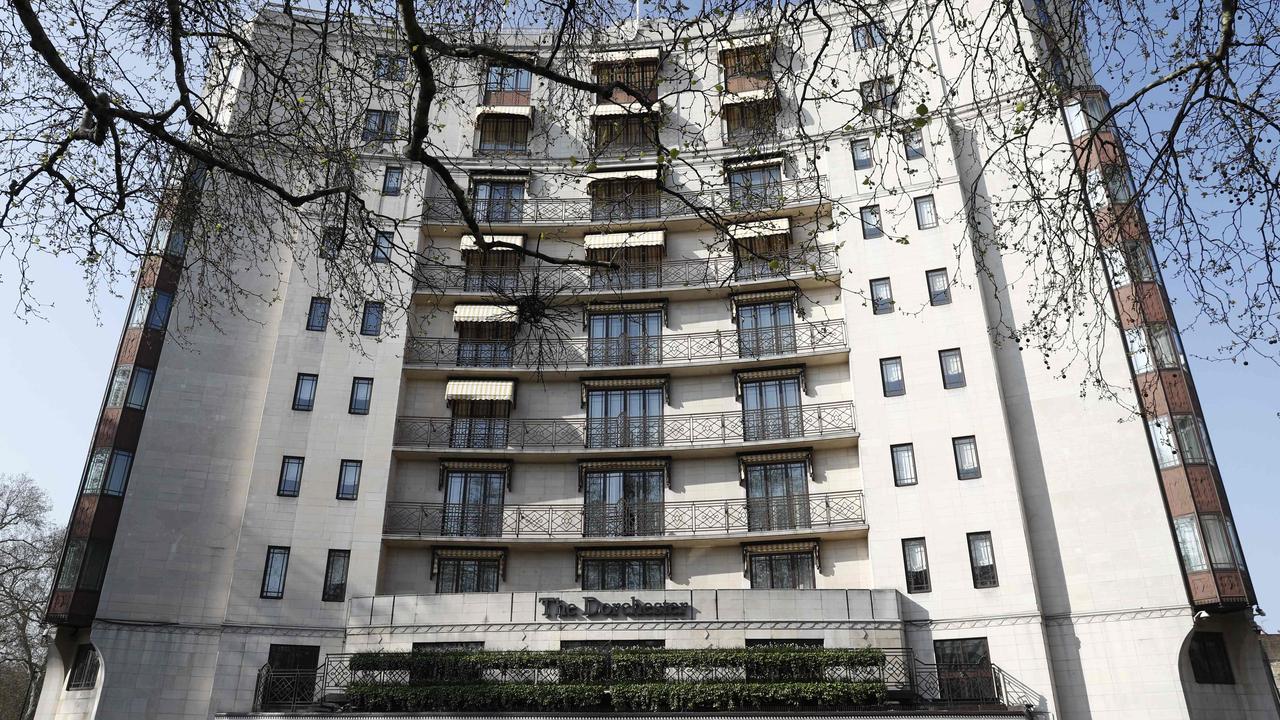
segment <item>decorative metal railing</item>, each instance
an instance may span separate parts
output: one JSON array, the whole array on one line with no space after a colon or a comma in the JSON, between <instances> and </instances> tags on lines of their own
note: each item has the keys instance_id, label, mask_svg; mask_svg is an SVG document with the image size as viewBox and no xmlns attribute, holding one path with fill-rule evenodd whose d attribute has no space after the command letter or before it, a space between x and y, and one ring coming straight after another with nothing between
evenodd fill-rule
<instances>
[{"instance_id":1,"label":"decorative metal railing","mask_svg":"<svg viewBox=\"0 0 1280 720\"><path fill-rule=\"evenodd\" d=\"M484 448L488 449L577 448L609 449L618 448L711 445L795 438L810 438L851 434L856 429L853 403L846 401L766 410L692 414L642 418L616 417L597 419L541 419L406 417L397 420L394 445L401 448Z\"/></svg>"},{"instance_id":2,"label":"decorative metal railing","mask_svg":"<svg viewBox=\"0 0 1280 720\"><path fill-rule=\"evenodd\" d=\"M653 263L618 263L612 267L596 267L577 265L534 265L523 268L500 267L486 268L468 268L420 262L414 275L417 289L435 292L453 291L486 292L502 295L537 292L541 294L570 292L717 286L722 284L800 276L829 276L839 272L838 246L828 244L796 247L768 259L740 259L730 255L707 258L669 260Z\"/></svg>"},{"instance_id":3,"label":"decorative metal railing","mask_svg":"<svg viewBox=\"0 0 1280 720\"><path fill-rule=\"evenodd\" d=\"M585 197L570 198L472 199L472 211L479 224L592 223L612 223L694 216L727 216L780 210L787 207L822 201L828 195L825 178L814 176L749 187L719 186L699 191L673 193L660 191L652 194L637 193L624 197L595 198ZM430 222L462 224L462 214L453 197L428 197L423 199L423 218Z\"/></svg>"},{"instance_id":4,"label":"decorative metal railing","mask_svg":"<svg viewBox=\"0 0 1280 720\"><path fill-rule=\"evenodd\" d=\"M405 363L411 366L552 369L567 368L679 364L699 361L766 357L847 348L844 321L830 320L773 327L644 337L598 338L549 338L514 340L482 340L436 337L409 337L405 351Z\"/></svg>"},{"instance_id":5,"label":"decorative metal railing","mask_svg":"<svg viewBox=\"0 0 1280 720\"><path fill-rule=\"evenodd\" d=\"M861 490L791 497L680 502L482 506L453 503L425 503L387 502L383 533L432 537L572 538L593 537L674 537L728 535L742 533L853 527L866 524Z\"/></svg>"}]
</instances>

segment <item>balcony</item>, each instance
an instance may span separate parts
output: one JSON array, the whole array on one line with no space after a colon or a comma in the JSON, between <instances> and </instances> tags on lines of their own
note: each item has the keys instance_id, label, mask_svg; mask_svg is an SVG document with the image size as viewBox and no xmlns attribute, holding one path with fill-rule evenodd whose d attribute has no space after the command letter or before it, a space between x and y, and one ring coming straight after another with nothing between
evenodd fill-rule
<instances>
[{"instance_id":1,"label":"balcony","mask_svg":"<svg viewBox=\"0 0 1280 720\"><path fill-rule=\"evenodd\" d=\"M856 437L854 403L845 401L778 409L691 414L644 418L613 417L609 418L534 419L419 417L405 417L397 420L394 447L400 451L439 449L472 449L556 452L580 454L583 449L608 451L622 449L636 450L678 447L736 447L744 443L761 443Z\"/></svg>"},{"instance_id":2,"label":"balcony","mask_svg":"<svg viewBox=\"0 0 1280 720\"><path fill-rule=\"evenodd\" d=\"M615 267L593 267L570 265L535 265L522 269L503 268L470 269L420 263L415 274L415 285L420 290L435 292L472 292L490 294L555 293L606 292L654 289L703 288L804 276L822 277L839 273L838 246L828 244L791 249L767 261L743 261L731 255L708 258L670 260L656 263L619 264Z\"/></svg>"},{"instance_id":3,"label":"balcony","mask_svg":"<svg viewBox=\"0 0 1280 720\"><path fill-rule=\"evenodd\" d=\"M458 504L388 502L384 519L384 535L436 538L471 537L514 539L536 539L630 538L649 539L773 534L830 529L861 529L866 525L862 491L847 491L786 498L736 499L683 502L537 505L469 506Z\"/></svg>"},{"instance_id":4,"label":"balcony","mask_svg":"<svg viewBox=\"0 0 1280 720\"><path fill-rule=\"evenodd\" d=\"M405 348L405 365L411 367L452 368L508 368L525 370L669 365L758 359L784 355L806 355L847 351L845 325L841 319L750 330L736 330L632 338L501 340L465 340L441 337L410 337Z\"/></svg>"}]
</instances>

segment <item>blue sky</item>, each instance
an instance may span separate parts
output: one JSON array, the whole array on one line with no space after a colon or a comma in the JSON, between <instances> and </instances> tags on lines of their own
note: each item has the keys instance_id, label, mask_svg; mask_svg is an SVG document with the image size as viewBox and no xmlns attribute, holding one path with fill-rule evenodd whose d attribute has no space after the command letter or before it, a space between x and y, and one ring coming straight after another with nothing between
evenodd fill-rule
<instances>
[{"instance_id":1,"label":"blue sky","mask_svg":"<svg viewBox=\"0 0 1280 720\"><path fill-rule=\"evenodd\" d=\"M86 303L82 280L74 266L42 258L36 269L37 291L42 298L58 298L55 305L45 309L47 320L32 319L25 323L11 312L13 300L12 267L0 266L0 301L8 306L0 316L0 371L7 380L3 394L11 410L0 415L0 473L29 473L53 495L55 520L65 523L77 486L126 309L126 299L102 298L100 325ZM1270 632L1280 629L1280 559L1275 552L1274 516L1280 504L1274 457L1269 450L1280 436L1277 402L1280 397L1280 369L1270 362L1256 361L1246 365L1191 360L1207 420L1262 607L1274 613L1261 621ZM1204 333L1193 333L1184 338L1188 354L1209 355L1217 343Z\"/></svg>"}]
</instances>

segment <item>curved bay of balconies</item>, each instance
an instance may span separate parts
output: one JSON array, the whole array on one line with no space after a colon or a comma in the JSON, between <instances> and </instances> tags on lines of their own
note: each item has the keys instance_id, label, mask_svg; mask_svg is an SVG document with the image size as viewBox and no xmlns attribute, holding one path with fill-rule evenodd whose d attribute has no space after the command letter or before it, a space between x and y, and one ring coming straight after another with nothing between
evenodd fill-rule
<instances>
[{"instance_id":1,"label":"curved bay of balconies","mask_svg":"<svg viewBox=\"0 0 1280 720\"><path fill-rule=\"evenodd\" d=\"M548 371L573 370L580 375L628 373L659 370L672 375L696 374L713 365L726 371L784 357L815 366L845 362L849 352L844 321L836 319L748 331L736 329L696 333L663 334L659 337L589 339L585 338L506 340L470 340L453 337L411 336L406 343L404 363L407 376L428 377L474 373L491 374L495 369L516 377L535 376Z\"/></svg>"}]
</instances>

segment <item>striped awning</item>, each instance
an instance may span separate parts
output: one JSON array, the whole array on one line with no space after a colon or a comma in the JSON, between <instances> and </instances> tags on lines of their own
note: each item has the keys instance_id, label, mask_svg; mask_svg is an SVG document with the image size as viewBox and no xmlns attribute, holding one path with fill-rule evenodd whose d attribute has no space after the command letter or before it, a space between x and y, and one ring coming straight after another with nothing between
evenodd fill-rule
<instances>
[{"instance_id":1,"label":"striped awning","mask_svg":"<svg viewBox=\"0 0 1280 720\"><path fill-rule=\"evenodd\" d=\"M447 477L450 472L502 472L505 476L507 489L511 489L511 476L512 460L462 460L445 458L440 460L439 484L438 489L444 490Z\"/></svg>"},{"instance_id":2,"label":"striped awning","mask_svg":"<svg viewBox=\"0 0 1280 720\"><path fill-rule=\"evenodd\" d=\"M640 167L623 168L595 171L588 173L588 184L601 181L627 179L637 179L658 180L658 166L638 166Z\"/></svg>"},{"instance_id":3,"label":"striped awning","mask_svg":"<svg viewBox=\"0 0 1280 720\"><path fill-rule=\"evenodd\" d=\"M729 225L727 229L729 237L736 239L743 239L784 234L790 234L790 218L784 217Z\"/></svg>"},{"instance_id":4,"label":"striped awning","mask_svg":"<svg viewBox=\"0 0 1280 720\"><path fill-rule=\"evenodd\" d=\"M665 560L669 577L671 572L671 565L670 561L671 549L668 545L663 547L603 548L576 548L575 579L581 578L583 561L591 559L660 559Z\"/></svg>"},{"instance_id":5,"label":"striped awning","mask_svg":"<svg viewBox=\"0 0 1280 720\"><path fill-rule=\"evenodd\" d=\"M455 323L464 322L495 322L514 323L518 322L518 311L515 305L461 304L454 306L453 320Z\"/></svg>"},{"instance_id":6,"label":"striped awning","mask_svg":"<svg viewBox=\"0 0 1280 720\"><path fill-rule=\"evenodd\" d=\"M578 465L579 475L579 491L583 490L587 473L598 472L659 470L663 472L666 486L671 488L671 457L656 457L633 460L609 460L579 461Z\"/></svg>"},{"instance_id":7,"label":"striped awning","mask_svg":"<svg viewBox=\"0 0 1280 720\"><path fill-rule=\"evenodd\" d=\"M795 290L775 290L733 294L731 298L733 305L732 321L736 324L738 320L738 311L740 307L754 304L790 301L797 314L803 318L804 312L799 303L799 293Z\"/></svg>"},{"instance_id":8,"label":"striped awning","mask_svg":"<svg viewBox=\"0 0 1280 720\"><path fill-rule=\"evenodd\" d=\"M617 378L602 378L582 379L581 384L581 405L586 406L588 392L595 390L628 389L646 389L659 388L663 389L665 402L668 385L668 377L664 376Z\"/></svg>"},{"instance_id":9,"label":"striped awning","mask_svg":"<svg viewBox=\"0 0 1280 720\"><path fill-rule=\"evenodd\" d=\"M755 453L742 453L738 455L740 484L745 487L746 483L747 467L755 465L801 462L805 463L805 472L811 481L812 467L811 459L813 451L809 448L777 452Z\"/></svg>"},{"instance_id":10,"label":"striped awning","mask_svg":"<svg viewBox=\"0 0 1280 720\"><path fill-rule=\"evenodd\" d=\"M523 247L525 239L525 235L494 235L486 234L481 236L485 242L500 242ZM481 249L477 246L476 236L469 234L461 236L460 250L465 251ZM509 250L512 248L502 247L494 247L493 250Z\"/></svg>"},{"instance_id":11,"label":"striped awning","mask_svg":"<svg viewBox=\"0 0 1280 720\"><path fill-rule=\"evenodd\" d=\"M633 312L659 310L665 311L668 303L664 300L660 301L609 303L589 303L586 307L586 313L593 314L627 312Z\"/></svg>"},{"instance_id":12,"label":"striped awning","mask_svg":"<svg viewBox=\"0 0 1280 720\"><path fill-rule=\"evenodd\" d=\"M460 400L469 401L500 401L513 402L515 380L459 380L449 379L446 385L446 401Z\"/></svg>"},{"instance_id":13,"label":"striped awning","mask_svg":"<svg viewBox=\"0 0 1280 720\"><path fill-rule=\"evenodd\" d=\"M783 553L812 553L815 568L821 568L820 543L818 539L801 539L784 542L742 544L743 575L749 577L750 559L752 555Z\"/></svg>"},{"instance_id":14,"label":"striped awning","mask_svg":"<svg viewBox=\"0 0 1280 720\"><path fill-rule=\"evenodd\" d=\"M720 51L767 46L774 44L774 38L772 33L759 33L757 34L745 35L721 40L718 44Z\"/></svg>"},{"instance_id":15,"label":"striped awning","mask_svg":"<svg viewBox=\"0 0 1280 720\"><path fill-rule=\"evenodd\" d=\"M505 579L506 548L478 548L435 546L432 550L432 559L430 571L430 576L435 577L438 571L439 560L446 559L495 560L499 563L499 576Z\"/></svg>"},{"instance_id":16,"label":"striped awning","mask_svg":"<svg viewBox=\"0 0 1280 720\"><path fill-rule=\"evenodd\" d=\"M797 378L803 391L805 387L805 368L802 364L792 366L780 367L734 372L735 383L738 396L741 397L743 383L750 382Z\"/></svg>"},{"instance_id":17,"label":"striped awning","mask_svg":"<svg viewBox=\"0 0 1280 720\"><path fill-rule=\"evenodd\" d=\"M745 169L749 168L774 166L782 164L783 158L777 154L764 157L744 158L727 161L725 166L730 170Z\"/></svg>"},{"instance_id":18,"label":"striped awning","mask_svg":"<svg viewBox=\"0 0 1280 720\"><path fill-rule=\"evenodd\" d=\"M665 230L650 230L633 232L588 234L584 235L584 246L588 250L630 247L657 246L665 245Z\"/></svg>"},{"instance_id":19,"label":"striped awning","mask_svg":"<svg viewBox=\"0 0 1280 720\"><path fill-rule=\"evenodd\" d=\"M479 171L469 176L471 181L525 182L529 181L529 174L526 172L508 171L510 172L490 170L488 171Z\"/></svg>"},{"instance_id":20,"label":"striped awning","mask_svg":"<svg viewBox=\"0 0 1280 720\"><path fill-rule=\"evenodd\" d=\"M728 105L762 101L771 99L775 97L774 89L771 85L762 88L736 93L724 93L721 97L721 101L723 105Z\"/></svg>"},{"instance_id":21,"label":"striped awning","mask_svg":"<svg viewBox=\"0 0 1280 720\"><path fill-rule=\"evenodd\" d=\"M600 52L593 54L592 63L611 63L641 60L655 60L660 58L660 48L640 48Z\"/></svg>"},{"instance_id":22,"label":"striped awning","mask_svg":"<svg viewBox=\"0 0 1280 720\"><path fill-rule=\"evenodd\" d=\"M651 107L647 107L643 104L638 102L622 103L607 102L594 105L589 113L593 116L642 115L659 113L662 109L661 103L656 103Z\"/></svg>"},{"instance_id":23,"label":"striped awning","mask_svg":"<svg viewBox=\"0 0 1280 720\"><path fill-rule=\"evenodd\" d=\"M485 105L476 107L474 116L479 117L483 115L498 115L517 116L531 118L534 109L529 105Z\"/></svg>"}]
</instances>

